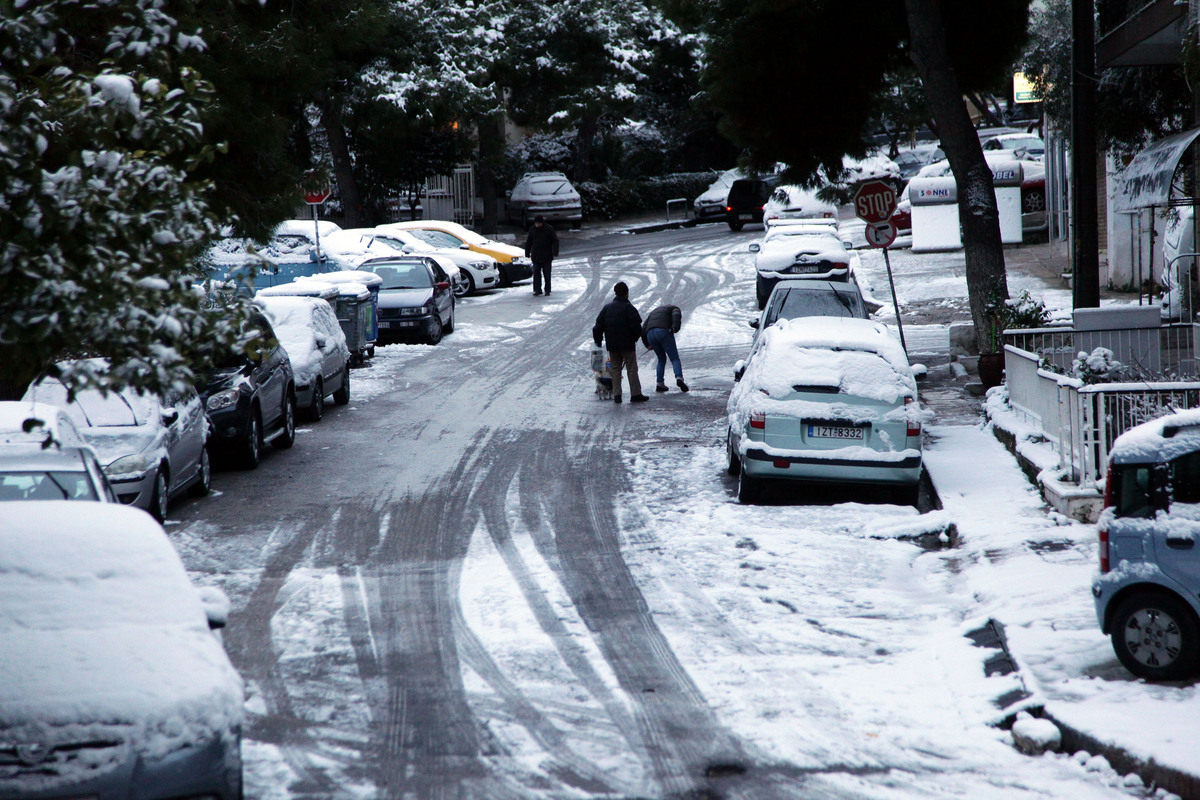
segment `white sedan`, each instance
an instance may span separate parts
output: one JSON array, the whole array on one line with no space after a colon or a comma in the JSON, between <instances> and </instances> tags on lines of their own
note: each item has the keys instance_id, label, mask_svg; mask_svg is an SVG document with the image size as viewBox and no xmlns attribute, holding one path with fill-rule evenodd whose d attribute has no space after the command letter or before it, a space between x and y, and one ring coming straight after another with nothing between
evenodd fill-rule
<instances>
[{"instance_id":1,"label":"white sedan","mask_svg":"<svg viewBox=\"0 0 1200 800\"><path fill-rule=\"evenodd\" d=\"M749 245L749 250L756 254L756 296L759 309L764 307L773 287L782 280L797 279L829 280L846 282L852 280L859 261L858 255L847 248L834 226L817 225L770 225L762 242Z\"/></svg>"},{"instance_id":2,"label":"white sedan","mask_svg":"<svg viewBox=\"0 0 1200 800\"><path fill-rule=\"evenodd\" d=\"M408 229L397 227L391 224L384 224L372 229L351 229L356 233L366 236L403 254L436 254L450 260L457 268L462 277L454 286L456 296L463 296L498 287L501 279L498 262L490 256L461 248L437 247L429 243Z\"/></svg>"}]
</instances>

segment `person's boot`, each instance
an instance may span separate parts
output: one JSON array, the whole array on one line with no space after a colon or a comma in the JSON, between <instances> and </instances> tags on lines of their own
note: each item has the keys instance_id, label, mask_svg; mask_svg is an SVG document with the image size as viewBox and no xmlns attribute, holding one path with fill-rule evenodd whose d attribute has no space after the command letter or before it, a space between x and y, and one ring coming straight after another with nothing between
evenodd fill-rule
<instances>
[{"instance_id":1,"label":"person's boot","mask_svg":"<svg viewBox=\"0 0 1200 800\"><path fill-rule=\"evenodd\" d=\"M676 381L677 386L681 391L685 393L689 391L688 387L681 376Z\"/></svg>"},{"instance_id":2,"label":"person's boot","mask_svg":"<svg viewBox=\"0 0 1200 800\"><path fill-rule=\"evenodd\" d=\"M613 402L617 404L623 403L622 402L622 396L619 394L614 394L613 398Z\"/></svg>"},{"instance_id":3,"label":"person's boot","mask_svg":"<svg viewBox=\"0 0 1200 800\"><path fill-rule=\"evenodd\" d=\"M668 387L663 383L657 383L655 391L658 392L668 392Z\"/></svg>"},{"instance_id":4,"label":"person's boot","mask_svg":"<svg viewBox=\"0 0 1200 800\"><path fill-rule=\"evenodd\" d=\"M649 398L643 394L639 394L637 395L632 395L629 402L633 403L646 402Z\"/></svg>"}]
</instances>

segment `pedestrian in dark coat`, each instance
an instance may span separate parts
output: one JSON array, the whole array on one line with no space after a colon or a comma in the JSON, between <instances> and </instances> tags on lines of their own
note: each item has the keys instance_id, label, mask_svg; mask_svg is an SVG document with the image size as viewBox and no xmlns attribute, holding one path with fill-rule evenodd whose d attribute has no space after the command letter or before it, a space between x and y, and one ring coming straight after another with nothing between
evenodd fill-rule
<instances>
[{"instance_id":1,"label":"pedestrian in dark coat","mask_svg":"<svg viewBox=\"0 0 1200 800\"><path fill-rule=\"evenodd\" d=\"M623 365L627 370L632 402L643 402L649 399L643 394L638 374L636 346L641 334L641 316L628 298L628 286L623 282L618 282L614 287L614 299L602 308L593 327L593 337L596 345L600 346L603 341L609 354L611 376L613 384L613 398L615 403L622 403L621 384L621 370Z\"/></svg>"},{"instance_id":2,"label":"pedestrian in dark coat","mask_svg":"<svg viewBox=\"0 0 1200 800\"><path fill-rule=\"evenodd\" d=\"M524 247L525 256L531 259L533 267L533 295L538 296L543 294L542 284L544 279L544 294L549 295L551 291L551 272L552 260L559 254L559 240L553 227L545 222L541 215L535 217L534 224L529 230Z\"/></svg>"},{"instance_id":3,"label":"pedestrian in dark coat","mask_svg":"<svg viewBox=\"0 0 1200 800\"><path fill-rule=\"evenodd\" d=\"M681 363L674 335L681 329L682 319L681 310L676 306L667 304L654 309L646 318L642 326L642 340L646 347L653 350L658 358L656 370L656 392L669 391L664 381L666 363L669 358L672 365L678 388L685 393L689 389L684 381Z\"/></svg>"}]
</instances>

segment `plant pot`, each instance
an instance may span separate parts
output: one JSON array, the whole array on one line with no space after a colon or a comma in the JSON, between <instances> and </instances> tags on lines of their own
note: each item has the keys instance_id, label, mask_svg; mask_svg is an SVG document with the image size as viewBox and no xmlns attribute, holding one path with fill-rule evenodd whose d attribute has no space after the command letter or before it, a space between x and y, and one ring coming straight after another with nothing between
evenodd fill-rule
<instances>
[{"instance_id":1,"label":"plant pot","mask_svg":"<svg viewBox=\"0 0 1200 800\"><path fill-rule=\"evenodd\" d=\"M985 388L991 388L1003 384L1005 363L1003 353L984 353L979 356L978 365L978 371L981 382Z\"/></svg>"}]
</instances>

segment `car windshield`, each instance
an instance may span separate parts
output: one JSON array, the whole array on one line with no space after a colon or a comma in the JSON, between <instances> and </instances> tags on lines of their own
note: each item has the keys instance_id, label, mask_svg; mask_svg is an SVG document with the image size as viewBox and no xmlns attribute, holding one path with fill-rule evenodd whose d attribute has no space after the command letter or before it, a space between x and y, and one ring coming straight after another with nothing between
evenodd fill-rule
<instances>
[{"instance_id":1,"label":"car windshield","mask_svg":"<svg viewBox=\"0 0 1200 800\"><path fill-rule=\"evenodd\" d=\"M0 501L41 500L100 500L87 473L76 471L30 471L26 472L8 472L0 474Z\"/></svg>"},{"instance_id":2,"label":"car windshield","mask_svg":"<svg viewBox=\"0 0 1200 800\"><path fill-rule=\"evenodd\" d=\"M432 286L432 280L427 270L422 265L380 265L369 268L383 280L380 290L396 290L405 289L428 288Z\"/></svg>"},{"instance_id":3,"label":"car windshield","mask_svg":"<svg viewBox=\"0 0 1200 800\"><path fill-rule=\"evenodd\" d=\"M814 291L792 290L785 293L774 317L768 320L768 325L779 319L789 319L806 316L829 316L859 318L866 318L861 298L853 292L836 290L832 291Z\"/></svg>"},{"instance_id":4,"label":"car windshield","mask_svg":"<svg viewBox=\"0 0 1200 800\"><path fill-rule=\"evenodd\" d=\"M36 388L37 400L61 407L66 411L77 425L88 427L118 427L143 425L152 418L154 402L150 397L132 392L128 394L110 391L106 395L96 390L87 390L77 393L73 402L67 402L67 390L62 384L47 381Z\"/></svg>"},{"instance_id":5,"label":"car windshield","mask_svg":"<svg viewBox=\"0 0 1200 800\"><path fill-rule=\"evenodd\" d=\"M461 239L448 233L442 231L422 229L413 229L412 233L423 241L435 247L457 249L464 243Z\"/></svg>"},{"instance_id":6,"label":"car windshield","mask_svg":"<svg viewBox=\"0 0 1200 800\"><path fill-rule=\"evenodd\" d=\"M531 193L535 195L549 195L569 192L570 187L568 182L561 180L555 180L551 181L539 181L531 184Z\"/></svg>"}]
</instances>

